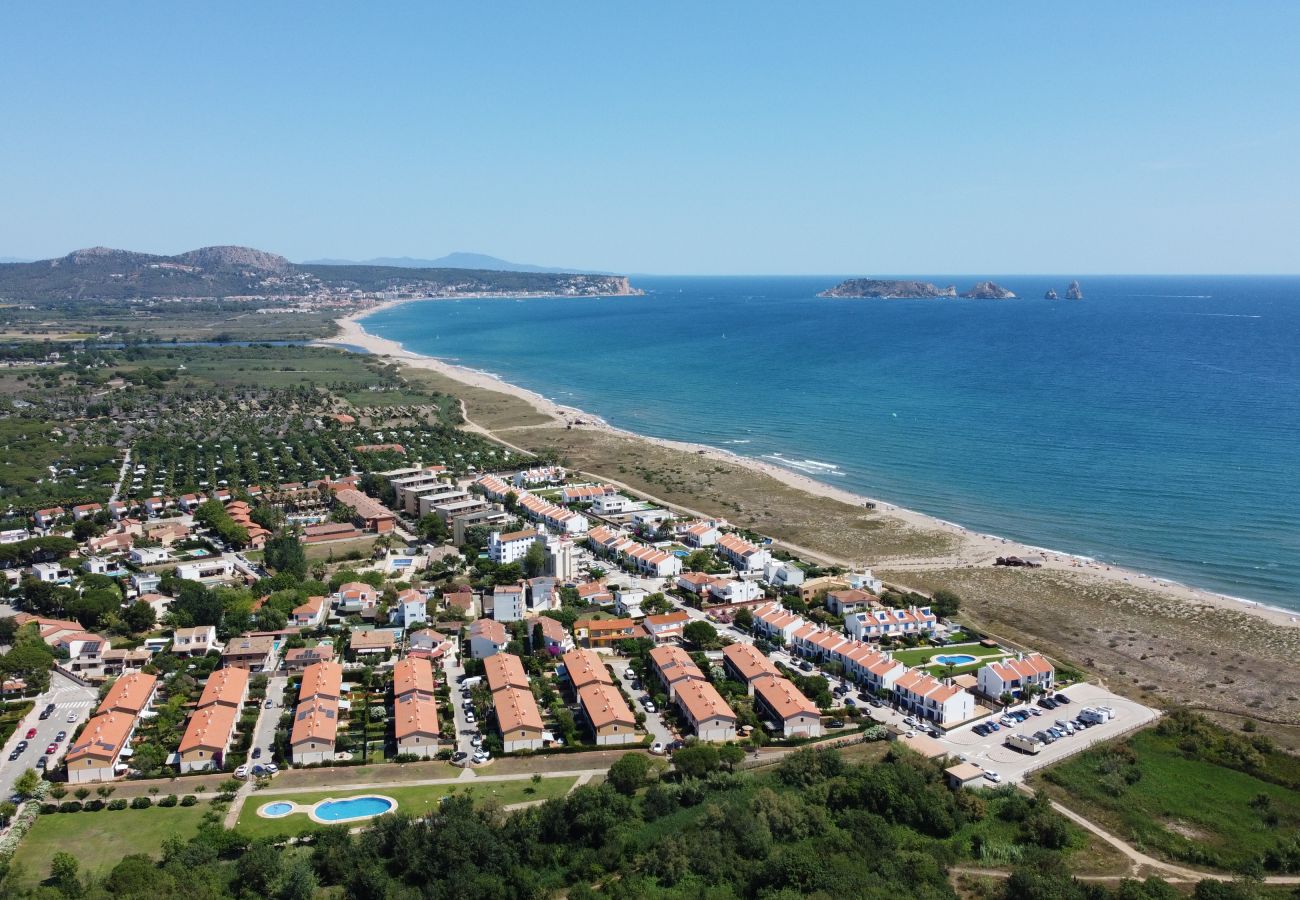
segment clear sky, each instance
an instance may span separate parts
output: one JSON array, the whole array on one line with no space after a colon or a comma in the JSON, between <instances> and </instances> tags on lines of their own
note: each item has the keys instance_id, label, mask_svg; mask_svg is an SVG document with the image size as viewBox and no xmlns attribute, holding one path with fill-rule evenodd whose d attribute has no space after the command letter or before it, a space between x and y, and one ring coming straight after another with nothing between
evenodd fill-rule
<instances>
[{"instance_id":1,"label":"clear sky","mask_svg":"<svg viewBox=\"0 0 1300 900\"><path fill-rule=\"evenodd\" d=\"M1300 3L807 3L601 3L13 3L0 14L0 256L44 258L95 244L171 254L205 244L247 244L291 257L438 256L455 249L483 252L522 262L647 273L1164 273L1300 272Z\"/></svg>"}]
</instances>

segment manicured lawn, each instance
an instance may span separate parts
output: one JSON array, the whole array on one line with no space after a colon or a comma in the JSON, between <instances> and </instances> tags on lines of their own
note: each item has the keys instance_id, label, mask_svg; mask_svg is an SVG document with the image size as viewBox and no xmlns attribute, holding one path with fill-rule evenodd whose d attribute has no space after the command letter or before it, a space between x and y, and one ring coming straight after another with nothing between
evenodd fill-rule
<instances>
[{"instance_id":1,"label":"manicured lawn","mask_svg":"<svg viewBox=\"0 0 1300 900\"><path fill-rule=\"evenodd\" d=\"M1094 820L1151 854L1188 863L1228 869L1260 858L1284 836L1300 831L1300 791L1188 754L1179 747L1180 738L1151 728L1123 742L1099 746L1046 771L1034 781L1061 803ZM1295 760L1276 751L1263 757L1265 768L1285 780L1294 779Z\"/></svg>"},{"instance_id":2,"label":"manicured lawn","mask_svg":"<svg viewBox=\"0 0 1300 900\"><path fill-rule=\"evenodd\" d=\"M175 836L186 839L196 833L204 813L210 809L210 803L201 802L193 807L154 808L150 809L47 814L39 816L15 853L12 864L23 869L22 885L34 886L48 876L54 852L65 851L73 853L79 861L82 872L104 874L127 854L143 853L158 857L165 838Z\"/></svg>"},{"instance_id":3,"label":"manicured lawn","mask_svg":"<svg viewBox=\"0 0 1300 900\"><path fill-rule=\"evenodd\" d=\"M998 648L991 648L982 646L976 643L938 648L934 647L920 648L895 651L892 656L905 665L912 667L929 663L933 657L941 655L966 655L978 657L982 660L989 657L997 657L1005 655L1005 651Z\"/></svg>"},{"instance_id":4,"label":"manicured lawn","mask_svg":"<svg viewBox=\"0 0 1300 900\"><path fill-rule=\"evenodd\" d=\"M294 793L255 792L245 803L238 822L238 830L254 838L275 838L295 836L305 831L324 827L312 821L305 813L296 813L277 819L268 819L257 815L257 810L265 804L279 800L308 805L330 798L338 799L374 794L390 797L398 802L398 811L418 815L431 809L438 801L454 792L463 796L467 794L477 799L494 799L503 805L550 799L564 795L576 782L576 776L544 777L540 783L533 784L530 778L506 781L422 786L406 786L390 785L370 790L332 791L328 790Z\"/></svg>"}]
</instances>

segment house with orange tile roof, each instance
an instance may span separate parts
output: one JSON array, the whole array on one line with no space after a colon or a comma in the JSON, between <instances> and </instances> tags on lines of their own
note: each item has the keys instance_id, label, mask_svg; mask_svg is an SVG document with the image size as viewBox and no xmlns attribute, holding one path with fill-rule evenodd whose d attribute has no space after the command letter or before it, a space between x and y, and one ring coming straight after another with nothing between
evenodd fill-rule
<instances>
[{"instance_id":1,"label":"house with orange tile roof","mask_svg":"<svg viewBox=\"0 0 1300 900\"><path fill-rule=\"evenodd\" d=\"M300 703L313 698L328 698L336 701L340 699L342 682L342 664L333 661L315 663L305 668L299 688L298 697Z\"/></svg>"},{"instance_id":2,"label":"house with orange tile roof","mask_svg":"<svg viewBox=\"0 0 1300 900\"><path fill-rule=\"evenodd\" d=\"M711 683L704 679L687 678L675 683L676 704L693 731L701 741L722 742L736 739L737 716Z\"/></svg>"},{"instance_id":3,"label":"house with orange tile roof","mask_svg":"<svg viewBox=\"0 0 1300 900\"><path fill-rule=\"evenodd\" d=\"M408 657L398 661L393 668L393 692L396 699L412 694L416 694L429 698L435 697L435 680L432 665L428 659L419 657Z\"/></svg>"},{"instance_id":4,"label":"house with orange tile roof","mask_svg":"<svg viewBox=\"0 0 1300 900\"><path fill-rule=\"evenodd\" d=\"M96 716L111 712L119 712L137 717L150 708L156 695L158 680L155 675L136 672L118 678L112 683L96 711Z\"/></svg>"},{"instance_id":5,"label":"house with orange tile roof","mask_svg":"<svg viewBox=\"0 0 1300 900\"><path fill-rule=\"evenodd\" d=\"M858 640L877 640L884 637L894 638L903 636L933 634L938 628L938 618L929 607L910 607L906 609L896 609L879 606L869 606L868 608L847 612L844 618L846 629Z\"/></svg>"},{"instance_id":6,"label":"house with orange tile roof","mask_svg":"<svg viewBox=\"0 0 1300 900\"><path fill-rule=\"evenodd\" d=\"M320 626L324 620L328 602L324 596L314 596L308 598L305 603L294 608L290 620L292 626L300 628L312 628Z\"/></svg>"},{"instance_id":7,"label":"house with orange tile roof","mask_svg":"<svg viewBox=\"0 0 1300 900\"><path fill-rule=\"evenodd\" d=\"M506 687L493 693L493 703L498 728L503 740L503 750L508 753L531 749L540 749L544 744L543 722L531 690L520 687Z\"/></svg>"},{"instance_id":8,"label":"house with orange tile roof","mask_svg":"<svg viewBox=\"0 0 1300 900\"><path fill-rule=\"evenodd\" d=\"M613 604L614 596L602 582L593 581L578 584L574 586L580 600L587 605L596 605L607 606Z\"/></svg>"},{"instance_id":9,"label":"house with orange tile roof","mask_svg":"<svg viewBox=\"0 0 1300 900\"><path fill-rule=\"evenodd\" d=\"M499 566L522 561L532 546L538 542L540 535L536 529L525 529L525 530L503 533L496 531L490 533L488 547L489 558Z\"/></svg>"},{"instance_id":10,"label":"house with orange tile roof","mask_svg":"<svg viewBox=\"0 0 1300 900\"><path fill-rule=\"evenodd\" d=\"M770 559L770 553L735 534L727 533L719 536L716 543L717 553L729 562L740 572L761 572Z\"/></svg>"},{"instance_id":11,"label":"house with orange tile roof","mask_svg":"<svg viewBox=\"0 0 1300 900\"><path fill-rule=\"evenodd\" d=\"M237 707L216 702L198 709L191 715L178 748L179 770L181 774L221 768L232 743L240 711Z\"/></svg>"},{"instance_id":12,"label":"house with orange tile roof","mask_svg":"<svg viewBox=\"0 0 1300 900\"><path fill-rule=\"evenodd\" d=\"M790 645L797 630L804 626L805 622L801 617L788 611L779 603L772 602L759 605L752 610L753 618L753 630L756 635L772 639L779 635L783 644Z\"/></svg>"},{"instance_id":13,"label":"house with orange tile roof","mask_svg":"<svg viewBox=\"0 0 1300 900\"><path fill-rule=\"evenodd\" d=\"M313 647L307 647L295 648L287 650L284 657L284 667L287 672L301 672L314 663L333 661L335 654L333 644L324 643Z\"/></svg>"},{"instance_id":14,"label":"house with orange tile roof","mask_svg":"<svg viewBox=\"0 0 1300 900\"><path fill-rule=\"evenodd\" d=\"M561 659L564 675L575 691L592 684L614 684L614 679L598 653L588 649L575 649L563 654Z\"/></svg>"},{"instance_id":15,"label":"house with orange tile roof","mask_svg":"<svg viewBox=\"0 0 1300 900\"><path fill-rule=\"evenodd\" d=\"M37 510L34 514L34 519L37 526L41 528L47 528L67 514L65 509L59 505L55 507Z\"/></svg>"},{"instance_id":16,"label":"house with orange tile roof","mask_svg":"<svg viewBox=\"0 0 1300 900\"><path fill-rule=\"evenodd\" d=\"M841 589L827 592L825 604L827 609L836 616L842 617L850 612L854 612L868 607L881 605L880 599L874 594L858 589Z\"/></svg>"},{"instance_id":17,"label":"house with orange tile roof","mask_svg":"<svg viewBox=\"0 0 1300 900\"><path fill-rule=\"evenodd\" d=\"M680 638L685 625L689 623L689 616L685 611L678 610L669 613L646 616L640 624L657 643Z\"/></svg>"},{"instance_id":18,"label":"house with orange tile roof","mask_svg":"<svg viewBox=\"0 0 1300 900\"><path fill-rule=\"evenodd\" d=\"M648 655L653 669L666 690L670 700L675 699L680 686L688 681L705 680L705 676L686 651L677 646L665 645L652 649Z\"/></svg>"},{"instance_id":19,"label":"house with orange tile roof","mask_svg":"<svg viewBox=\"0 0 1300 900\"><path fill-rule=\"evenodd\" d=\"M437 711L437 702L433 697L415 691L397 697L394 704L394 729L398 755L413 755L428 758L436 755L439 748L440 729Z\"/></svg>"},{"instance_id":20,"label":"house with orange tile roof","mask_svg":"<svg viewBox=\"0 0 1300 900\"><path fill-rule=\"evenodd\" d=\"M688 545L699 548L711 547L717 543L720 533L716 525L712 522L702 521L687 525L682 536Z\"/></svg>"},{"instance_id":21,"label":"house with orange tile roof","mask_svg":"<svg viewBox=\"0 0 1300 900\"><path fill-rule=\"evenodd\" d=\"M1009 658L983 666L977 673L978 691L987 698L997 700L1006 692L1018 698L1026 685L1032 685L1043 691L1050 691L1054 683L1054 667L1041 654L1033 653Z\"/></svg>"},{"instance_id":22,"label":"house with orange tile roof","mask_svg":"<svg viewBox=\"0 0 1300 900\"><path fill-rule=\"evenodd\" d=\"M121 760L121 756L134 732L138 720L130 714L119 712L110 712L92 717L78 736L72 743L65 759L69 784L112 780L125 774L127 767Z\"/></svg>"},{"instance_id":23,"label":"house with orange tile roof","mask_svg":"<svg viewBox=\"0 0 1300 900\"><path fill-rule=\"evenodd\" d=\"M630 618L618 619L587 619L579 620L574 623L574 636L578 642L590 648L611 647L623 640L648 636L647 632Z\"/></svg>"},{"instance_id":24,"label":"house with orange tile roof","mask_svg":"<svg viewBox=\"0 0 1300 900\"><path fill-rule=\"evenodd\" d=\"M531 645L535 632L540 628L543 646L552 656L561 654L574 648L575 644L573 638L563 624L548 616L543 615L537 617L530 623L529 638Z\"/></svg>"},{"instance_id":25,"label":"house with orange tile roof","mask_svg":"<svg viewBox=\"0 0 1300 900\"><path fill-rule=\"evenodd\" d=\"M490 690L494 693L505 688L517 688L528 689L529 681L519 657L508 653L499 653L484 660L484 671L487 684Z\"/></svg>"},{"instance_id":26,"label":"house with orange tile roof","mask_svg":"<svg viewBox=\"0 0 1300 900\"><path fill-rule=\"evenodd\" d=\"M773 722L785 738L807 738L820 737L823 733L820 710L816 704L797 689L793 683L786 678L778 675L768 675L758 678L752 683L755 711L761 716Z\"/></svg>"},{"instance_id":27,"label":"house with orange tile roof","mask_svg":"<svg viewBox=\"0 0 1300 900\"><path fill-rule=\"evenodd\" d=\"M240 668L224 668L214 672L209 676L196 706L200 708L212 705L222 705L238 710L242 708L248 697L250 678L248 671Z\"/></svg>"},{"instance_id":28,"label":"house with orange tile roof","mask_svg":"<svg viewBox=\"0 0 1300 900\"><path fill-rule=\"evenodd\" d=\"M924 718L943 728L951 727L973 718L976 710L973 696L958 686L945 682L918 670L908 670L894 684L894 702L898 707L907 712Z\"/></svg>"},{"instance_id":29,"label":"house with orange tile roof","mask_svg":"<svg viewBox=\"0 0 1300 900\"><path fill-rule=\"evenodd\" d=\"M749 695L754 696L754 682L763 677L780 676L780 672L767 656L755 648L752 644L738 642L727 646L722 650L724 671L733 679L747 685Z\"/></svg>"},{"instance_id":30,"label":"house with orange tile roof","mask_svg":"<svg viewBox=\"0 0 1300 900\"><path fill-rule=\"evenodd\" d=\"M321 695L299 703L294 712L290 742L292 762L299 765L319 764L333 759L337 735L339 705L337 700Z\"/></svg>"},{"instance_id":31,"label":"house with orange tile roof","mask_svg":"<svg viewBox=\"0 0 1300 900\"><path fill-rule=\"evenodd\" d=\"M579 689L577 695L584 717L594 736L595 743L600 746L614 746L635 743L641 738L636 732L636 719L623 697L613 685L601 683L590 683Z\"/></svg>"},{"instance_id":32,"label":"house with orange tile roof","mask_svg":"<svg viewBox=\"0 0 1300 900\"><path fill-rule=\"evenodd\" d=\"M509 636L506 628L502 623L489 619L477 619L471 625L468 632L471 657L475 659L486 659L496 654L501 653L509 642Z\"/></svg>"}]
</instances>

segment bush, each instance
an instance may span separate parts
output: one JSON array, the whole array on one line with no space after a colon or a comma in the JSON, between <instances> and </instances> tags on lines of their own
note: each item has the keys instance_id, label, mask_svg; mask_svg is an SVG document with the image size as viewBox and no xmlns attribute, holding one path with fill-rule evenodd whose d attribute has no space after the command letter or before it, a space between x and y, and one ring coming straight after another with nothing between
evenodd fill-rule
<instances>
[{"instance_id":1,"label":"bush","mask_svg":"<svg viewBox=\"0 0 1300 900\"><path fill-rule=\"evenodd\" d=\"M82 808L86 811L97 812L105 808L105 802L99 799L87 801Z\"/></svg>"},{"instance_id":2,"label":"bush","mask_svg":"<svg viewBox=\"0 0 1300 900\"><path fill-rule=\"evenodd\" d=\"M175 807L178 803L178 797L175 795L167 795L159 800L157 806L164 808L168 808Z\"/></svg>"},{"instance_id":3,"label":"bush","mask_svg":"<svg viewBox=\"0 0 1300 900\"><path fill-rule=\"evenodd\" d=\"M197 802L197 797L193 795L187 795L180 799L180 806L185 807L195 806Z\"/></svg>"},{"instance_id":4,"label":"bush","mask_svg":"<svg viewBox=\"0 0 1300 900\"><path fill-rule=\"evenodd\" d=\"M130 801L130 805L132 809L145 809L150 808L153 804L152 798L145 796L141 796L135 798Z\"/></svg>"},{"instance_id":5,"label":"bush","mask_svg":"<svg viewBox=\"0 0 1300 900\"><path fill-rule=\"evenodd\" d=\"M125 798L118 798L109 801L106 809L113 811L123 810L127 808L128 802Z\"/></svg>"},{"instance_id":6,"label":"bush","mask_svg":"<svg viewBox=\"0 0 1300 900\"><path fill-rule=\"evenodd\" d=\"M54 803L43 803L40 807L40 814L48 814L58 812L58 805Z\"/></svg>"},{"instance_id":7,"label":"bush","mask_svg":"<svg viewBox=\"0 0 1300 900\"><path fill-rule=\"evenodd\" d=\"M72 801L65 801L58 805L58 811L62 813L77 812L82 811L83 807L82 802L74 800Z\"/></svg>"}]
</instances>

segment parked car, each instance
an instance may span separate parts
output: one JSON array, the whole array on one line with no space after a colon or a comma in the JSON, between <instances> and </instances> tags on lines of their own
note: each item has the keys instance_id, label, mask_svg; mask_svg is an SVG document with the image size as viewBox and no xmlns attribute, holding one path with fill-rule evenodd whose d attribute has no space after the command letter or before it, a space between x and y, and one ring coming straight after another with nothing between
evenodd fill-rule
<instances>
[{"instance_id":1,"label":"parked car","mask_svg":"<svg viewBox=\"0 0 1300 900\"><path fill-rule=\"evenodd\" d=\"M272 775L277 774L279 770L277 765L274 763L267 763L264 767L267 774Z\"/></svg>"},{"instance_id":2,"label":"parked car","mask_svg":"<svg viewBox=\"0 0 1300 900\"><path fill-rule=\"evenodd\" d=\"M264 709L270 709L274 707L274 702L270 699L265 700Z\"/></svg>"},{"instance_id":3,"label":"parked car","mask_svg":"<svg viewBox=\"0 0 1300 900\"><path fill-rule=\"evenodd\" d=\"M1056 703L1068 705L1071 701L1064 693L1055 693L1052 698Z\"/></svg>"},{"instance_id":4,"label":"parked car","mask_svg":"<svg viewBox=\"0 0 1300 900\"><path fill-rule=\"evenodd\" d=\"M632 668L629 667L624 669L624 676L629 679L634 678L636 673Z\"/></svg>"},{"instance_id":5,"label":"parked car","mask_svg":"<svg viewBox=\"0 0 1300 900\"><path fill-rule=\"evenodd\" d=\"M885 705L881 699L873 697L870 701L871 705L876 708L881 708Z\"/></svg>"},{"instance_id":6,"label":"parked car","mask_svg":"<svg viewBox=\"0 0 1300 900\"><path fill-rule=\"evenodd\" d=\"M36 768L42 771L46 770L48 766L49 758L48 756L41 756L36 765Z\"/></svg>"},{"instance_id":7,"label":"parked car","mask_svg":"<svg viewBox=\"0 0 1300 900\"><path fill-rule=\"evenodd\" d=\"M813 671L814 665L810 662L806 660L800 663L800 667L803 671L808 672Z\"/></svg>"},{"instance_id":8,"label":"parked car","mask_svg":"<svg viewBox=\"0 0 1300 900\"><path fill-rule=\"evenodd\" d=\"M991 721L987 723L987 726L991 732L995 732L1000 731L1001 727L997 722Z\"/></svg>"},{"instance_id":9,"label":"parked car","mask_svg":"<svg viewBox=\"0 0 1300 900\"><path fill-rule=\"evenodd\" d=\"M1057 703L1050 698L1044 697L1039 702L1040 706L1046 709L1052 710L1057 707Z\"/></svg>"},{"instance_id":10,"label":"parked car","mask_svg":"<svg viewBox=\"0 0 1300 900\"><path fill-rule=\"evenodd\" d=\"M468 758L468 754L464 751L457 751L452 754L451 760L454 762L461 762Z\"/></svg>"},{"instance_id":11,"label":"parked car","mask_svg":"<svg viewBox=\"0 0 1300 900\"><path fill-rule=\"evenodd\" d=\"M239 765L234 772L234 777L240 779L245 779L248 775L249 771L249 767L247 764Z\"/></svg>"},{"instance_id":12,"label":"parked car","mask_svg":"<svg viewBox=\"0 0 1300 900\"><path fill-rule=\"evenodd\" d=\"M476 718L473 712L466 711L465 716L466 722L470 724L476 724Z\"/></svg>"},{"instance_id":13,"label":"parked car","mask_svg":"<svg viewBox=\"0 0 1300 900\"><path fill-rule=\"evenodd\" d=\"M58 745L55 743L50 743L47 747L45 751L46 755L52 755L58 752Z\"/></svg>"},{"instance_id":14,"label":"parked car","mask_svg":"<svg viewBox=\"0 0 1300 900\"><path fill-rule=\"evenodd\" d=\"M983 777L989 781L995 783L1001 782L1001 778L998 772L991 770L986 770Z\"/></svg>"},{"instance_id":15,"label":"parked car","mask_svg":"<svg viewBox=\"0 0 1300 900\"><path fill-rule=\"evenodd\" d=\"M15 751L19 753L25 752L29 745L28 740L20 740L15 747Z\"/></svg>"},{"instance_id":16,"label":"parked car","mask_svg":"<svg viewBox=\"0 0 1300 900\"><path fill-rule=\"evenodd\" d=\"M844 699L844 706L851 708L856 708L857 704L855 700L849 696Z\"/></svg>"},{"instance_id":17,"label":"parked car","mask_svg":"<svg viewBox=\"0 0 1300 900\"><path fill-rule=\"evenodd\" d=\"M905 717L903 721L906 726L912 727L916 725L916 720L910 715Z\"/></svg>"},{"instance_id":18,"label":"parked car","mask_svg":"<svg viewBox=\"0 0 1300 900\"><path fill-rule=\"evenodd\" d=\"M655 742L650 749L650 753L654 755L663 755L665 751L664 746L661 742Z\"/></svg>"},{"instance_id":19,"label":"parked car","mask_svg":"<svg viewBox=\"0 0 1300 900\"><path fill-rule=\"evenodd\" d=\"M41 720L45 720L49 718L54 711L54 706L51 704L42 710L38 718Z\"/></svg>"},{"instance_id":20,"label":"parked car","mask_svg":"<svg viewBox=\"0 0 1300 900\"><path fill-rule=\"evenodd\" d=\"M256 760L261 758L262 752L262 748L258 747L253 749L252 754L252 758Z\"/></svg>"},{"instance_id":21,"label":"parked car","mask_svg":"<svg viewBox=\"0 0 1300 900\"><path fill-rule=\"evenodd\" d=\"M681 740L672 740L667 746L667 752L673 753L681 749L685 746L685 742Z\"/></svg>"},{"instance_id":22,"label":"parked car","mask_svg":"<svg viewBox=\"0 0 1300 900\"><path fill-rule=\"evenodd\" d=\"M75 711L69 713L66 720L69 723L73 723L77 721L77 715Z\"/></svg>"},{"instance_id":23,"label":"parked car","mask_svg":"<svg viewBox=\"0 0 1300 900\"><path fill-rule=\"evenodd\" d=\"M983 723L977 724L972 728L972 732L980 736L986 736L988 733L987 728Z\"/></svg>"},{"instance_id":24,"label":"parked car","mask_svg":"<svg viewBox=\"0 0 1300 900\"><path fill-rule=\"evenodd\" d=\"M14 761L18 759L21 755L21 750L15 748L8 757L9 761Z\"/></svg>"},{"instance_id":25,"label":"parked car","mask_svg":"<svg viewBox=\"0 0 1300 900\"><path fill-rule=\"evenodd\" d=\"M55 743L60 743L64 741L67 736L67 732L61 729L56 735L54 739Z\"/></svg>"},{"instance_id":26,"label":"parked car","mask_svg":"<svg viewBox=\"0 0 1300 900\"><path fill-rule=\"evenodd\" d=\"M846 724L844 720L838 719L833 719L828 723L827 727L833 729L844 728Z\"/></svg>"},{"instance_id":27,"label":"parked car","mask_svg":"<svg viewBox=\"0 0 1300 900\"><path fill-rule=\"evenodd\" d=\"M35 739L37 735L37 728L30 728L26 735L27 740Z\"/></svg>"}]
</instances>

